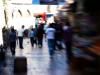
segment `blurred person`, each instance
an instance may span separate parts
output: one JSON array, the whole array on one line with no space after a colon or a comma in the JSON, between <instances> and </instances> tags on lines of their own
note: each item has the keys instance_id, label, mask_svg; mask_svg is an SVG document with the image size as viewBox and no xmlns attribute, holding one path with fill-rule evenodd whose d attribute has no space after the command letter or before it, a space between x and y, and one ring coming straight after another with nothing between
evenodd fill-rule
<instances>
[{"instance_id":1,"label":"blurred person","mask_svg":"<svg viewBox=\"0 0 100 75\"><path fill-rule=\"evenodd\" d=\"M34 28L35 33L34 42L34 43L37 47L37 40L38 42L37 37L37 30L38 29Z\"/></svg>"},{"instance_id":2,"label":"blurred person","mask_svg":"<svg viewBox=\"0 0 100 75\"><path fill-rule=\"evenodd\" d=\"M57 23L59 24L55 23L55 30L56 28L55 37L55 50L57 46L58 51L59 50L63 49L62 44L63 34L62 23Z\"/></svg>"},{"instance_id":3,"label":"blurred person","mask_svg":"<svg viewBox=\"0 0 100 75\"><path fill-rule=\"evenodd\" d=\"M22 25L22 28L18 30L18 34L19 44L19 48L22 49L23 49L23 43L24 31L24 25Z\"/></svg>"},{"instance_id":4,"label":"blurred person","mask_svg":"<svg viewBox=\"0 0 100 75\"><path fill-rule=\"evenodd\" d=\"M9 30L5 25L2 29L3 42L3 46L5 47L6 50L9 46Z\"/></svg>"},{"instance_id":5,"label":"blurred person","mask_svg":"<svg viewBox=\"0 0 100 75\"><path fill-rule=\"evenodd\" d=\"M35 29L31 28L29 32L30 42L31 42L31 46L34 47L35 39L36 34Z\"/></svg>"},{"instance_id":6,"label":"blurred person","mask_svg":"<svg viewBox=\"0 0 100 75\"><path fill-rule=\"evenodd\" d=\"M55 47L55 34L54 23L51 23L47 29L46 30L46 34L48 42L49 53L51 57L54 53Z\"/></svg>"},{"instance_id":7,"label":"blurred person","mask_svg":"<svg viewBox=\"0 0 100 75\"><path fill-rule=\"evenodd\" d=\"M25 29L24 32L24 37L27 38L28 36L28 29Z\"/></svg>"},{"instance_id":8,"label":"blurred person","mask_svg":"<svg viewBox=\"0 0 100 75\"><path fill-rule=\"evenodd\" d=\"M46 40L46 32L45 34L47 27L48 29L48 24L45 24L44 27L44 32L45 42Z\"/></svg>"},{"instance_id":9,"label":"blurred person","mask_svg":"<svg viewBox=\"0 0 100 75\"><path fill-rule=\"evenodd\" d=\"M66 24L63 24L63 37L65 44L66 49L66 53L68 60L68 62L71 62L72 60L73 55L72 50L72 29L69 22L67 20Z\"/></svg>"},{"instance_id":10,"label":"blurred person","mask_svg":"<svg viewBox=\"0 0 100 75\"><path fill-rule=\"evenodd\" d=\"M13 27L12 29L11 27L11 30L9 34L10 47L10 48L12 55L15 55L16 41L17 37L16 35L16 32Z\"/></svg>"},{"instance_id":11,"label":"blurred person","mask_svg":"<svg viewBox=\"0 0 100 75\"><path fill-rule=\"evenodd\" d=\"M42 23L38 26L37 31L37 36L38 44L39 48L42 48L43 44L42 45L43 39L44 30L43 27L44 29L44 24Z\"/></svg>"}]
</instances>

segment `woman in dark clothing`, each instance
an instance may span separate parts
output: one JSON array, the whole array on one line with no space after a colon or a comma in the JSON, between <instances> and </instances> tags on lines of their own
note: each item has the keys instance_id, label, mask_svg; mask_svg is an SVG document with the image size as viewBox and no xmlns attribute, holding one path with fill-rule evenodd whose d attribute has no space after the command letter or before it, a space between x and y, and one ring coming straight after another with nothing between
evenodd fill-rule
<instances>
[{"instance_id":1,"label":"woman in dark clothing","mask_svg":"<svg viewBox=\"0 0 100 75\"><path fill-rule=\"evenodd\" d=\"M73 56L72 49L72 28L70 27L70 23L68 22L64 25L63 26L63 36L66 48L66 54L69 62L71 62Z\"/></svg>"},{"instance_id":2,"label":"woman in dark clothing","mask_svg":"<svg viewBox=\"0 0 100 75\"><path fill-rule=\"evenodd\" d=\"M16 33L14 29L12 28L10 33L9 34L10 47L12 54L13 55L15 55L16 41Z\"/></svg>"}]
</instances>

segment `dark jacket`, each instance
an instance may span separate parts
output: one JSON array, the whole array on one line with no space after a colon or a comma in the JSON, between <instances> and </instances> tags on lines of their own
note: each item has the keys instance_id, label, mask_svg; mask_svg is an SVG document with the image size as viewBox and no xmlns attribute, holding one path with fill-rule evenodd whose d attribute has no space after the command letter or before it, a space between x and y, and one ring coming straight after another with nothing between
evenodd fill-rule
<instances>
[{"instance_id":1,"label":"dark jacket","mask_svg":"<svg viewBox=\"0 0 100 75\"><path fill-rule=\"evenodd\" d=\"M9 35L9 41L12 42L16 42L17 37L16 36L16 32L10 32Z\"/></svg>"},{"instance_id":2,"label":"dark jacket","mask_svg":"<svg viewBox=\"0 0 100 75\"><path fill-rule=\"evenodd\" d=\"M59 25L55 27L56 31L55 36L56 40L61 40L63 35L63 31L61 26Z\"/></svg>"},{"instance_id":3,"label":"dark jacket","mask_svg":"<svg viewBox=\"0 0 100 75\"><path fill-rule=\"evenodd\" d=\"M64 30L63 31L63 38L65 42L71 42L72 40L72 28L68 27L68 29Z\"/></svg>"},{"instance_id":4,"label":"dark jacket","mask_svg":"<svg viewBox=\"0 0 100 75\"><path fill-rule=\"evenodd\" d=\"M40 26L39 28L38 26L37 33L37 37L38 39L42 39L43 37L44 31L42 26Z\"/></svg>"}]
</instances>

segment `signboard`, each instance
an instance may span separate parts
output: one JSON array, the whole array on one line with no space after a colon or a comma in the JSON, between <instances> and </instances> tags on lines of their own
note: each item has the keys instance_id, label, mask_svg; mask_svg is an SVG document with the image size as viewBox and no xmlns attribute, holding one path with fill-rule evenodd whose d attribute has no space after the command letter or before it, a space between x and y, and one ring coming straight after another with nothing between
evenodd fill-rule
<instances>
[{"instance_id":1,"label":"signboard","mask_svg":"<svg viewBox=\"0 0 100 75\"><path fill-rule=\"evenodd\" d=\"M66 1L67 0L11 0L10 2L13 4L35 4L46 5L50 4L48 5L64 5Z\"/></svg>"},{"instance_id":2,"label":"signboard","mask_svg":"<svg viewBox=\"0 0 100 75\"><path fill-rule=\"evenodd\" d=\"M13 3L18 4L32 4L32 0L11 0L11 3L15 4Z\"/></svg>"},{"instance_id":3,"label":"signboard","mask_svg":"<svg viewBox=\"0 0 100 75\"><path fill-rule=\"evenodd\" d=\"M40 4L40 0L11 0L10 2L13 4Z\"/></svg>"},{"instance_id":4,"label":"signboard","mask_svg":"<svg viewBox=\"0 0 100 75\"><path fill-rule=\"evenodd\" d=\"M32 4L40 4L40 0L32 0Z\"/></svg>"},{"instance_id":5,"label":"signboard","mask_svg":"<svg viewBox=\"0 0 100 75\"><path fill-rule=\"evenodd\" d=\"M65 0L40 0L40 4L44 4L55 5L64 4L65 2Z\"/></svg>"}]
</instances>

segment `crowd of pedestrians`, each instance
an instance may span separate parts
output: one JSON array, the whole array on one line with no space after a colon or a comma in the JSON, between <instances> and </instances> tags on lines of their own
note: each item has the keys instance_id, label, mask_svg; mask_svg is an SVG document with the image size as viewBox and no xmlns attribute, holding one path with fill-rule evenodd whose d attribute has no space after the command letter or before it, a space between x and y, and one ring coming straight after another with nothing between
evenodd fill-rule
<instances>
[{"instance_id":1,"label":"crowd of pedestrians","mask_svg":"<svg viewBox=\"0 0 100 75\"><path fill-rule=\"evenodd\" d=\"M72 44L72 29L69 22L67 21L66 23L62 22L63 23L51 23L48 25L46 25L42 23L39 24L37 28L33 28L33 26L30 26L29 30L28 28L26 33L25 28L23 24L22 27L20 29L16 30L15 31L14 27L9 28L6 35L4 36L5 32L4 34L4 27L3 30L3 38L5 39L5 36L8 37L7 41L8 39L9 41L9 47L12 53L12 55L15 55L16 43L19 43L19 47L20 49L24 49L23 44L23 38L26 37L30 39L30 44L32 48L34 48L34 44L40 48L44 47L43 46L43 39L44 37L46 41L48 46L49 53L52 58L53 54L54 56L55 50L59 50L59 51L64 49L65 51L66 49L66 56L67 56L69 61L71 61L72 56L73 56L71 48ZM5 41L6 40L2 40L4 41L4 45L6 46Z\"/></svg>"}]
</instances>

